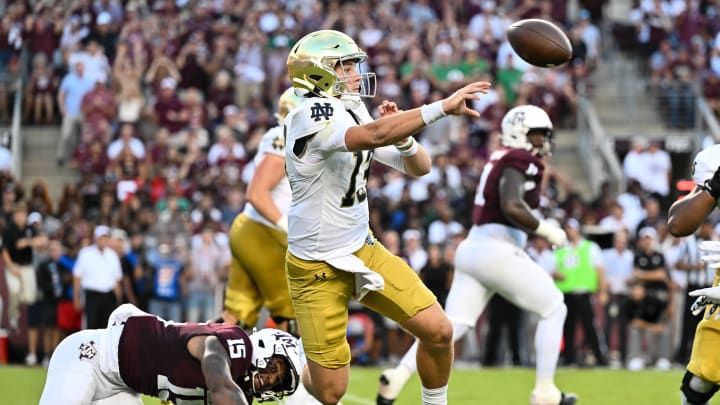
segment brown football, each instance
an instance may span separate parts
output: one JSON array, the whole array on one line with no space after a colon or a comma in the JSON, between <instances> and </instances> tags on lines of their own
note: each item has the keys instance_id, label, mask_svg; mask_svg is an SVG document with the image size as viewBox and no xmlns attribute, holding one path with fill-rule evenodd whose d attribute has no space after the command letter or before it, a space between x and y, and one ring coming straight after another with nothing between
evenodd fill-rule
<instances>
[{"instance_id":1,"label":"brown football","mask_svg":"<svg viewBox=\"0 0 720 405\"><path fill-rule=\"evenodd\" d=\"M571 59L573 52L571 42L563 30L554 24L548 21L540 19L526 19L515 22L509 26L506 35L511 46L520 57L527 62L535 66L546 68L559 66L567 62Z\"/></svg>"}]
</instances>

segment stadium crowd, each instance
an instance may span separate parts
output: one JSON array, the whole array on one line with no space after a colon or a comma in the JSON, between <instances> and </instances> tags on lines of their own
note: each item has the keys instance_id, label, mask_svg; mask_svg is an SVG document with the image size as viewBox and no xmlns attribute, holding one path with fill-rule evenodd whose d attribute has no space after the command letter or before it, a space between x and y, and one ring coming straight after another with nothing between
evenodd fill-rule
<instances>
[{"instance_id":1,"label":"stadium crowd","mask_svg":"<svg viewBox=\"0 0 720 405\"><path fill-rule=\"evenodd\" d=\"M448 118L426 128L417 137L434 159L431 173L417 180L375 166L368 179L372 230L391 252L404 256L442 302L451 282L454 250L471 225L474 191L487 156L499 146L499 121L514 104L535 104L545 109L556 126L572 128L579 84L592 92L592 73L602 51L602 1L579 1L585 8L570 16L565 0L332 1L90 0L60 1L47 0L7 3L0 27L0 72L28 71L23 106L24 124L58 126L57 166L73 166L78 181L66 184L59 200L53 201L42 178L25 191L9 171L0 176L0 224L7 281L2 322L27 364L36 364L50 353L62 335L83 327L102 327L115 302L129 302L169 319L196 321L215 318L221 313L221 294L230 263L226 231L245 203L245 187L254 170L252 160L262 134L275 124L276 98L290 85L284 63L291 45L305 33L322 28L338 29L354 37L370 56L370 70L378 74L378 92L369 111L388 98L405 110L435 101L472 81L487 79L495 84L490 93L474 103L482 119ZM590 202L582 200L569 177L550 168L542 210L603 248L586 269L606 276L594 291L565 289L566 301L578 293L589 293L595 316L577 342L596 332L593 360L586 361L585 344L564 355L565 363L669 367L672 362L685 364L694 331L684 298L686 288L708 284L692 238L675 239L665 231L665 210L671 197L669 159L655 143L637 146L625 159L628 191L615 196L606 188ZM702 9L684 9L684 1L639 0L631 18L637 23L634 46L647 61L654 84L674 86L686 79L684 66L707 82L718 81L716 35L720 27L713 6L701 1ZM573 41L575 56L564 68L539 70L518 59L505 39L505 28L514 20L534 17L552 20L564 27ZM485 342L482 364L532 363L526 337L533 321L503 300L495 299L477 330ZM370 311L358 310L351 318L349 337L357 343L356 360L367 365L395 360L409 347L409 335ZM533 238L527 249L560 281L566 265L543 238ZM8 118L12 89L0 84L0 121ZM700 229L699 239L718 239L715 221ZM503 324L508 324L508 358L500 351ZM654 358L642 358L641 342L653 345ZM464 352L478 354L477 341L469 342ZM20 66L22 49L29 53L28 66ZM29 325L27 339L18 337L25 321ZM708 92L717 86L704 86L710 102L720 98ZM670 126L685 126L682 113ZM652 35L660 28L662 41ZM659 339L642 339L644 333Z\"/></svg>"}]
</instances>

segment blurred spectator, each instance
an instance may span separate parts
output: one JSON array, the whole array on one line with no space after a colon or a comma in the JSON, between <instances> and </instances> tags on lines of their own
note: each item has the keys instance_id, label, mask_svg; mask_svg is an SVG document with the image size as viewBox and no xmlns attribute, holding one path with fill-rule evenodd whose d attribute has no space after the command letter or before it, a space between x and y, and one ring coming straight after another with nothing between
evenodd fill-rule
<instances>
[{"instance_id":1,"label":"blurred spectator","mask_svg":"<svg viewBox=\"0 0 720 405\"><path fill-rule=\"evenodd\" d=\"M127 53L127 45L121 44L118 48L118 53L117 58L113 66L113 80L119 89L117 92L117 118L120 123L137 123L140 119L145 106L145 98L141 91L140 82L144 66L137 61L133 61Z\"/></svg>"},{"instance_id":2,"label":"blurred spectator","mask_svg":"<svg viewBox=\"0 0 720 405\"><path fill-rule=\"evenodd\" d=\"M98 139L104 142L109 142L112 130L111 126L116 118L117 112L117 107L114 93L106 87L106 83L107 77L102 73L95 74L95 84L93 88L83 96L81 103L81 109L83 116L83 132L90 132L94 139Z\"/></svg>"},{"instance_id":3,"label":"blurred spectator","mask_svg":"<svg viewBox=\"0 0 720 405\"><path fill-rule=\"evenodd\" d=\"M464 230L461 224L453 219L453 214L452 209L445 201L437 207L439 217L430 224L428 230L428 242L431 244L443 244L453 236L462 234Z\"/></svg>"},{"instance_id":4,"label":"blurred spectator","mask_svg":"<svg viewBox=\"0 0 720 405\"><path fill-rule=\"evenodd\" d=\"M122 19L122 12L119 4L114 3L112 8L115 15L115 17L107 10L100 11L96 9L97 17L95 22L95 26L88 37L88 42L96 42L104 52L105 56L111 61L115 59L117 38L118 36L113 27L113 25L119 23Z\"/></svg>"},{"instance_id":5,"label":"blurred spectator","mask_svg":"<svg viewBox=\"0 0 720 405\"><path fill-rule=\"evenodd\" d=\"M222 121L224 118L224 109L229 106L233 105L234 99L234 90L232 87L232 75L226 70L220 70L213 78L213 80L208 92L208 100L206 104L207 107L208 117L211 121Z\"/></svg>"},{"instance_id":6,"label":"blurred spectator","mask_svg":"<svg viewBox=\"0 0 720 405\"><path fill-rule=\"evenodd\" d=\"M58 144L56 157L59 167L64 164L69 143L74 141L83 124L81 107L83 98L95 85L95 78L85 73L85 66L82 60L77 59L70 62L71 72L66 75L61 82L58 97L58 103L60 111L62 115L62 122L61 137Z\"/></svg>"},{"instance_id":7,"label":"blurred spectator","mask_svg":"<svg viewBox=\"0 0 720 405\"><path fill-rule=\"evenodd\" d=\"M624 210L622 206L618 202L614 201L610 205L609 214L601 219L598 224L603 230L610 233L614 233L620 231L629 232L628 226L624 222Z\"/></svg>"},{"instance_id":8,"label":"blurred spectator","mask_svg":"<svg viewBox=\"0 0 720 405\"><path fill-rule=\"evenodd\" d=\"M122 291L121 287L122 275L121 264L117 254L111 247L110 228L104 225L97 225L93 233L95 243L81 249L73 268L74 282L74 305L77 310L83 309L86 328L93 329L106 327L108 317L122 299Z\"/></svg>"},{"instance_id":9,"label":"blurred spectator","mask_svg":"<svg viewBox=\"0 0 720 405\"><path fill-rule=\"evenodd\" d=\"M34 254L33 249L45 246L48 238L43 234L37 234L35 228L27 226L28 212L25 203L19 203L14 206L12 213L12 220L6 225L2 235L2 256L5 267L6 285L8 290L7 305L10 328L16 330L19 326L20 306L34 303L37 298L37 285L35 271L33 266Z\"/></svg>"},{"instance_id":10,"label":"blurred spectator","mask_svg":"<svg viewBox=\"0 0 720 405\"><path fill-rule=\"evenodd\" d=\"M193 243L190 253L190 259L186 274L187 282L186 294L188 298L186 302L186 322L202 322L215 318L218 314L215 301L216 287L223 284L222 280L227 276L230 258L227 251L219 246L215 241L215 231L209 224L202 228L198 242Z\"/></svg>"},{"instance_id":11,"label":"blurred spectator","mask_svg":"<svg viewBox=\"0 0 720 405\"><path fill-rule=\"evenodd\" d=\"M91 38L87 41L84 50L70 55L70 60L82 60L85 67L85 73L94 81L104 81L111 76L111 70L108 58L103 52L101 45L96 40Z\"/></svg>"},{"instance_id":12,"label":"blurred spectator","mask_svg":"<svg viewBox=\"0 0 720 405\"><path fill-rule=\"evenodd\" d=\"M90 31L87 27L81 24L81 17L77 15L71 15L69 19L66 22L63 28L63 32L60 41L60 49L67 49L71 52L78 50L82 41L89 35Z\"/></svg>"},{"instance_id":13,"label":"blurred spectator","mask_svg":"<svg viewBox=\"0 0 720 405\"><path fill-rule=\"evenodd\" d=\"M149 261L153 269L153 293L149 301L148 308L150 313L157 315L165 319L180 322L182 321L182 290L181 279L185 268L185 264L181 258L174 252L170 243L166 241L159 242L156 252L149 252L151 256Z\"/></svg>"},{"instance_id":14,"label":"blurred spectator","mask_svg":"<svg viewBox=\"0 0 720 405\"><path fill-rule=\"evenodd\" d=\"M657 367L665 370L669 369L670 350L669 345L668 315L670 311L669 276L663 255L654 248L657 238L657 231L651 227L645 227L640 229L638 236L638 249L635 255L633 277L636 282L631 292L631 299L633 303L628 349L629 362L627 367L633 371L643 368L647 361L657 361ZM649 333L658 340L655 344L651 344L644 352L650 352L652 357L648 359L641 358L640 342L644 333Z\"/></svg>"},{"instance_id":15,"label":"blurred spectator","mask_svg":"<svg viewBox=\"0 0 720 405\"><path fill-rule=\"evenodd\" d=\"M63 297L63 287L61 276L60 260L63 253L63 247L60 240L52 240L49 244L49 258L38 265L36 270L37 284L40 299L28 309L28 354L25 360L27 365L36 365L38 360L38 347L40 332L42 328L43 344L43 365L47 365L52 353L60 341L60 331L57 326L58 301Z\"/></svg>"},{"instance_id":16,"label":"blurred spectator","mask_svg":"<svg viewBox=\"0 0 720 405\"><path fill-rule=\"evenodd\" d=\"M613 239L613 246L602 251L605 273L609 291L609 299L604 309L605 317L605 326L604 331L608 344L610 361L625 364L627 357L627 331L629 319L628 314L628 284L632 279L634 254L629 248L629 239L627 230L619 229L614 232Z\"/></svg>"},{"instance_id":17,"label":"blurred spectator","mask_svg":"<svg viewBox=\"0 0 720 405\"><path fill-rule=\"evenodd\" d=\"M225 229L229 229L236 216L241 213L245 205L245 197L244 192L241 187L235 186L230 189L226 194L224 204L220 207L221 215L220 221L224 225Z\"/></svg>"},{"instance_id":18,"label":"blurred spectator","mask_svg":"<svg viewBox=\"0 0 720 405\"><path fill-rule=\"evenodd\" d=\"M607 287L604 272L602 252L597 244L582 237L580 230L580 225L576 219L570 218L565 223L563 227L568 237L568 246L554 250L555 260L555 268L552 274L559 289L563 293L568 310L564 328L564 339L565 345L561 356L566 364L575 364L582 361L577 356L575 337L578 321L582 326L584 339L590 347L595 357L596 365L608 365L604 335L596 329L592 296L597 293L599 305L605 306L608 300Z\"/></svg>"},{"instance_id":19,"label":"blurred spectator","mask_svg":"<svg viewBox=\"0 0 720 405\"><path fill-rule=\"evenodd\" d=\"M244 162L247 156L245 149L241 143L236 141L230 128L223 125L217 127L215 132L217 141L211 146L208 152L208 162L211 167L221 167L228 165L235 167Z\"/></svg>"},{"instance_id":20,"label":"blurred spectator","mask_svg":"<svg viewBox=\"0 0 720 405\"><path fill-rule=\"evenodd\" d=\"M438 245L430 245L428 248L428 258L427 262L420 271L420 278L430 290L434 294L441 306L445 307L445 300L449 292L453 277L453 270L452 263L448 263L444 260L442 247Z\"/></svg>"},{"instance_id":21,"label":"blurred spectator","mask_svg":"<svg viewBox=\"0 0 720 405\"><path fill-rule=\"evenodd\" d=\"M419 230L413 229L406 229L402 235L404 247L404 254L408 259L410 265L418 274L424 268L428 262L428 254L422 244L422 236Z\"/></svg>"},{"instance_id":22,"label":"blurred spectator","mask_svg":"<svg viewBox=\"0 0 720 405\"><path fill-rule=\"evenodd\" d=\"M662 149L659 141L651 141L646 152L645 161L648 172L653 174L647 178L647 184L643 185L645 190L653 196L660 204L660 209L665 212L670 204L670 184L672 176L672 162L669 154L666 150Z\"/></svg>"},{"instance_id":23,"label":"blurred spectator","mask_svg":"<svg viewBox=\"0 0 720 405\"><path fill-rule=\"evenodd\" d=\"M154 115L158 122L157 123L160 127L169 130L171 137L184 128L188 121L188 114L182 102L177 96L175 91L177 84L176 80L171 77L165 77L160 82L160 89L154 107Z\"/></svg>"},{"instance_id":24,"label":"blurred spectator","mask_svg":"<svg viewBox=\"0 0 720 405\"><path fill-rule=\"evenodd\" d=\"M57 80L49 64L47 59L43 53L39 53L33 59L33 68L27 85L25 105L25 120L32 114L34 124L50 124L54 123L55 116L53 94L56 90L58 85Z\"/></svg>"},{"instance_id":25,"label":"blurred spectator","mask_svg":"<svg viewBox=\"0 0 720 405\"><path fill-rule=\"evenodd\" d=\"M637 229L638 224L646 215L643 209L643 204L644 192L640 182L634 179L630 179L627 184L627 190L619 195L617 199L618 203L623 207L624 215L624 219L623 221L633 236Z\"/></svg>"},{"instance_id":26,"label":"blurred spectator","mask_svg":"<svg viewBox=\"0 0 720 405\"><path fill-rule=\"evenodd\" d=\"M372 355L375 332L375 326L371 317L362 311L350 313L347 323L348 324L347 335L351 350L351 364L370 365L374 363Z\"/></svg>"},{"instance_id":27,"label":"blurred spectator","mask_svg":"<svg viewBox=\"0 0 720 405\"><path fill-rule=\"evenodd\" d=\"M136 277L137 260L129 251L129 242L127 233L123 230L118 228L113 228L110 232L110 236L109 247L115 251L120 261L120 265L122 272L122 279L121 283L122 295L121 303L130 303L137 306L138 302L137 291L135 287L134 281Z\"/></svg>"},{"instance_id":28,"label":"blurred spectator","mask_svg":"<svg viewBox=\"0 0 720 405\"><path fill-rule=\"evenodd\" d=\"M107 155L110 160L114 160L117 159L122 151L127 148L135 159L141 160L145 158L145 146L141 139L136 137L134 124L126 123L120 126L118 138L110 143L107 149Z\"/></svg>"},{"instance_id":29,"label":"blurred spectator","mask_svg":"<svg viewBox=\"0 0 720 405\"><path fill-rule=\"evenodd\" d=\"M520 342L520 331L522 310L507 300L499 294L494 294L487 305L488 328L482 365L488 367L499 366L503 366L505 363L504 353L500 353L500 348L506 346L502 344L503 331L506 331L507 347L511 355L511 364L515 366L522 365Z\"/></svg>"},{"instance_id":30,"label":"blurred spectator","mask_svg":"<svg viewBox=\"0 0 720 405\"><path fill-rule=\"evenodd\" d=\"M660 203L656 198L648 197L643 200L644 215L637 225L637 236L639 239L639 231L647 227L652 228L657 231L663 223L664 225L667 219L664 214L665 211L661 209Z\"/></svg>"}]
</instances>

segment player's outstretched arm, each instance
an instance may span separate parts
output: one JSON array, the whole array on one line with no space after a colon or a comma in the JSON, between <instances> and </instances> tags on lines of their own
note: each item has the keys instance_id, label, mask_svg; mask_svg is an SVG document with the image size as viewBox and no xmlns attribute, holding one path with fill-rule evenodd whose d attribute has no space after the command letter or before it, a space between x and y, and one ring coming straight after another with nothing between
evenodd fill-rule
<instances>
[{"instance_id":1,"label":"player's outstretched arm","mask_svg":"<svg viewBox=\"0 0 720 405\"><path fill-rule=\"evenodd\" d=\"M466 115L472 117L479 117L479 113L467 106L466 101L479 99L478 93L486 93L491 86L490 82L474 82L458 90L447 98L422 107L400 112L382 117L370 123L348 128L345 135L345 142L348 150L353 151L372 149L397 143L414 134L424 127L448 115Z\"/></svg>"},{"instance_id":2,"label":"player's outstretched arm","mask_svg":"<svg viewBox=\"0 0 720 405\"><path fill-rule=\"evenodd\" d=\"M695 232L708 215L711 213L715 206L716 200L707 190L697 185L688 195L672 204L668 212L668 231L674 236L678 237L687 236Z\"/></svg>"},{"instance_id":3,"label":"player's outstretched arm","mask_svg":"<svg viewBox=\"0 0 720 405\"><path fill-rule=\"evenodd\" d=\"M230 360L227 353L216 336L209 336L195 336L188 340L187 348L190 354L201 362L201 366L207 388L210 393L213 403L219 405L227 405L248 404L245 395L238 385L233 381L230 370Z\"/></svg>"}]
</instances>

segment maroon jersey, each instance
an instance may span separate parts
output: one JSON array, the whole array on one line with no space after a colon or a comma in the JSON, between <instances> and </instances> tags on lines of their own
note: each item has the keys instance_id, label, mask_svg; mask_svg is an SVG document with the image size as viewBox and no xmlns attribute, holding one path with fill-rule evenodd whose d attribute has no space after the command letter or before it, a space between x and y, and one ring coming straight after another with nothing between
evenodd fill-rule
<instances>
[{"instance_id":1,"label":"maroon jersey","mask_svg":"<svg viewBox=\"0 0 720 405\"><path fill-rule=\"evenodd\" d=\"M228 352L231 362L231 374L234 381L239 382L251 365L252 346L248 335L239 327L223 324L180 324L166 323L153 316L128 317L119 341L118 354L120 374L127 386L139 393L162 398L169 395L167 399L175 403L211 403L199 360L195 359L187 350L187 342L191 337L201 335L213 335L217 337Z\"/></svg>"},{"instance_id":2,"label":"maroon jersey","mask_svg":"<svg viewBox=\"0 0 720 405\"><path fill-rule=\"evenodd\" d=\"M524 190L525 189L524 199L531 209L537 208L540 200L540 185L544 170L544 165L541 158L523 149L514 149L502 148L493 152L484 167L475 196L473 215L473 223L477 225L493 223L515 227L504 215L501 208L500 193L500 179L504 170L508 168L513 168L525 174Z\"/></svg>"}]
</instances>

